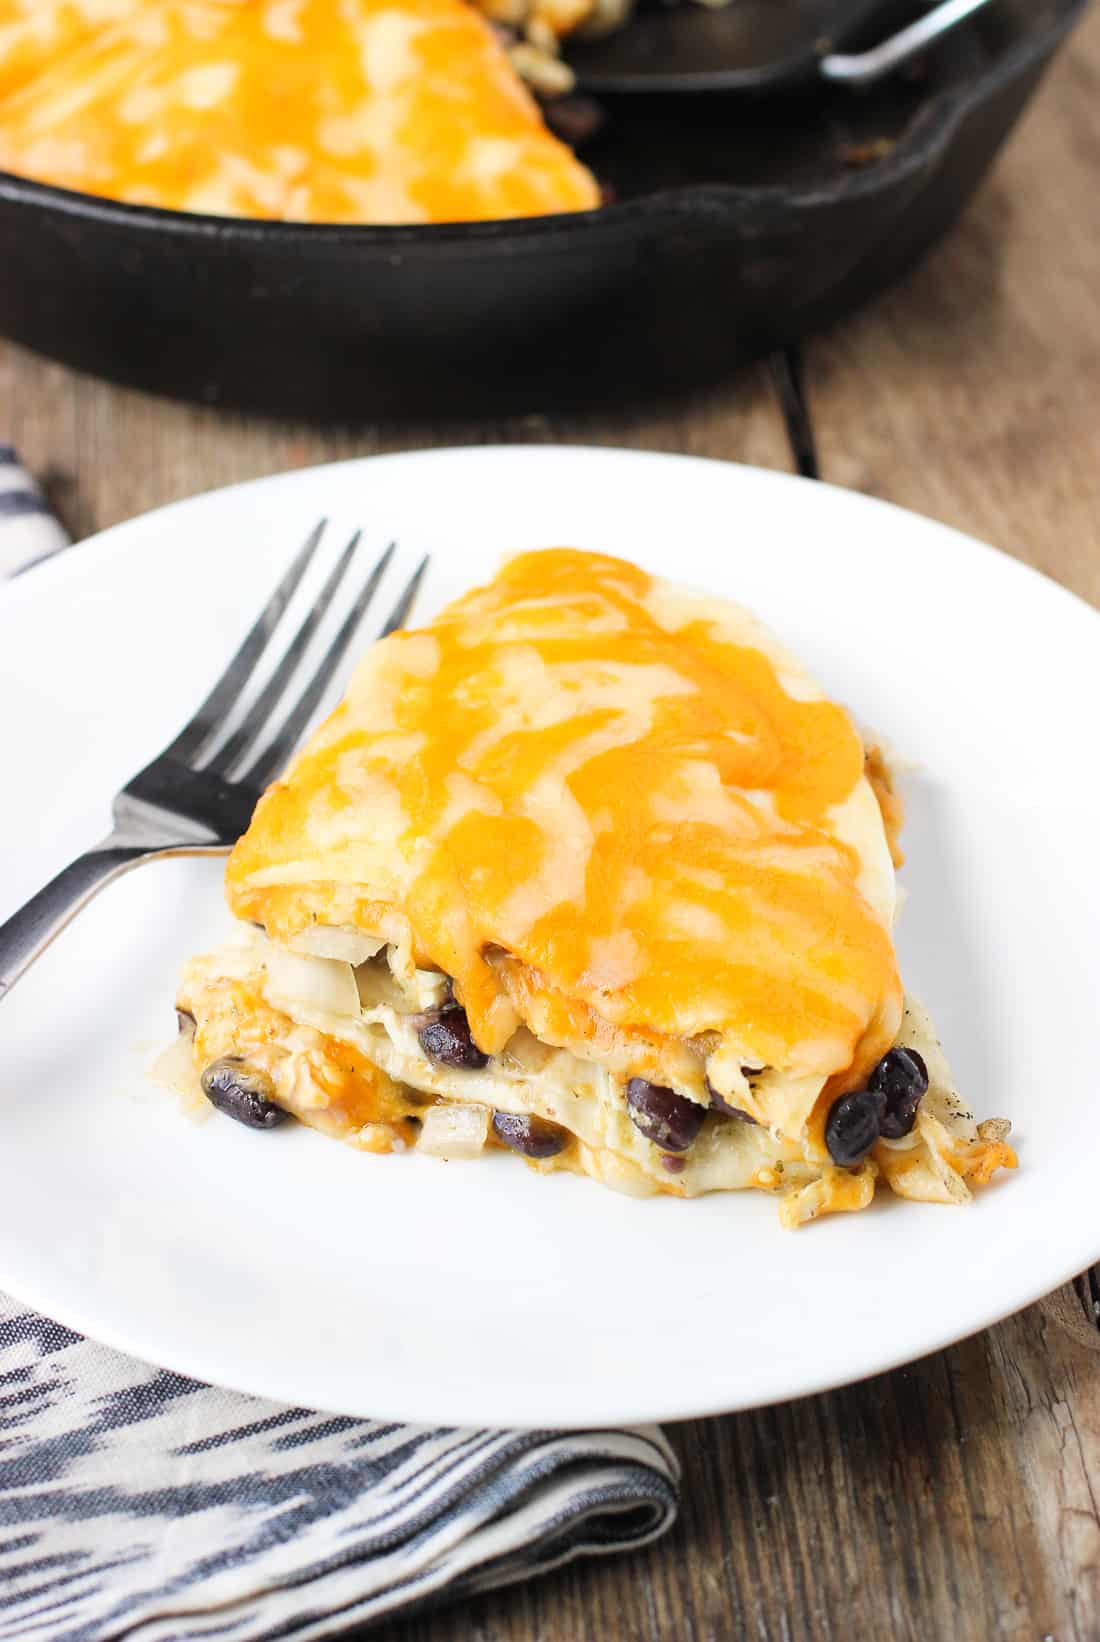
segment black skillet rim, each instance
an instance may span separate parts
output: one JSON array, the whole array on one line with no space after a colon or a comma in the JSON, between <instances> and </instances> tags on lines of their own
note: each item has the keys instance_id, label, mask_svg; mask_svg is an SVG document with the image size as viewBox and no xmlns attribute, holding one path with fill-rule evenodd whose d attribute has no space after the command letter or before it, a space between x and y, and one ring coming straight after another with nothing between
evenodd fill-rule
<instances>
[{"instance_id":1,"label":"black skillet rim","mask_svg":"<svg viewBox=\"0 0 1100 1642\"><path fill-rule=\"evenodd\" d=\"M64 216L203 240L232 238L289 245L321 242L366 250L435 249L461 252L472 245L538 249L548 240L577 233L628 232L655 216L745 212L786 214L793 208L822 209L838 201L868 196L929 166L930 161L943 153L970 110L1026 71L1033 61L1049 54L1078 22L1091 0L1073 0L1050 25L1020 39L988 71L934 94L913 119L890 152L870 166L812 186L708 184L673 187L587 211L470 222L427 224L327 224L209 215L127 203L39 182L0 170L0 199L50 208Z\"/></svg>"}]
</instances>

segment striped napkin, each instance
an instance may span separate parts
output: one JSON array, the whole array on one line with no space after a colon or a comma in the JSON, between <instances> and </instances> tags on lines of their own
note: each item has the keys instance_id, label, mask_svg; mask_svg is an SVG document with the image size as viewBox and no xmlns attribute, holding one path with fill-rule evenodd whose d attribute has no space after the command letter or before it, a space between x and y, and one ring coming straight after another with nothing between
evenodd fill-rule
<instances>
[{"instance_id":1,"label":"striped napkin","mask_svg":"<svg viewBox=\"0 0 1100 1642\"><path fill-rule=\"evenodd\" d=\"M665 1532L676 1516L678 1468L673 1452L657 1427L564 1433L425 1428L332 1415L279 1405L195 1382L104 1348L0 1295L0 1641L87 1642L188 1642L192 1639L318 1638L421 1606L534 1576L577 1557L639 1547ZM30 567L67 544L66 535L9 448L0 446L0 580Z\"/></svg>"}]
</instances>

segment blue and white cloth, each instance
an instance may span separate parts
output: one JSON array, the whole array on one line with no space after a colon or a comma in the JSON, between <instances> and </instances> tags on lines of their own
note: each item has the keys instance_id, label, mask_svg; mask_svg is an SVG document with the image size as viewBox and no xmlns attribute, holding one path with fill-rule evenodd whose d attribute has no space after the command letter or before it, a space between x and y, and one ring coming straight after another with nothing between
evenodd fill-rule
<instances>
[{"instance_id":1,"label":"blue and white cloth","mask_svg":"<svg viewBox=\"0 0 1100 1642\"><path fill-rule=\"evenodd\" d=\"M571 1433L428 1429L291 1408L201 1384L100 1346L0 1295L0 1642L190 1642L204 1637L246 1642L286 1637L301 1642L536 1575L579 1556L639 1547L667 1531L677 1512L678 1463L663 1433L656 1427ZM8 447L0 446L0 580L66 546L64 533Z\"/></svg>"},{"instance_id":2,"label":"blue and white cloth","mask_svg":"<svg viewBox=\"0 0 1100 1642\"><path fill-rule=\"evenodd\" d=\"M317 1638L418 1606L530 1577L581 1555L636 1547L662 1534L676 1515L676 1461L657 1428L569 1433L434 1429L326 1415L223 1391L129 1359L4 1300L0 1305L0 1638L57 1642L179 1642L183 1639Z\"/></svg>"}]
</instances>

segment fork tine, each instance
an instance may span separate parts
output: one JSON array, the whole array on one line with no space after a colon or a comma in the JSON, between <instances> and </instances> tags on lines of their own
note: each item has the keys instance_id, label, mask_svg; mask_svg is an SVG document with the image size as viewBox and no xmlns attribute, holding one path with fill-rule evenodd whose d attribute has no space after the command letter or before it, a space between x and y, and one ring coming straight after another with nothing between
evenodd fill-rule
<instances>
[{"instance_id":1,"label":"fork tine","mask_svg":"<svg viewBox=\"0 0 1100 1642\"><path fill-rule=\"evenodd\" d=\"M361 532L357 530L349 541L274 672L234 733L209 760L206 768L225 776L255 742L268 723L273 709L282 697L308 646L342 581L361 538Z\"/></svg>"},{"instance_id":2,"label":"fork tine","mask_svg":"<svg viewBox=\"0 0 1100 1642\"><path fill-rule=\"evenodd\" d=\"M255 760L239 779L253 788L263 788L284 767L322 697L325 689L348 647L395 551L396 543L391 543L372 570L332 643L274 740ZM406 614L418 586L426 564L426 558L415 573L402 598ZM384 636L394 628L388 623L380 636Z\"/></svg>"},{"instance_id":3,"label":"fork tine","mask_svg":"<svg viewBox=\"0 0 1100 1642\"><path fill-rule=\"evenodd\" d=\"M210 740L237 699L269 641L309 565L326 528L327 520L321 519L311 532L306 541L286 571L237 651L207 697L174 741L164 749L162 756L185 762L192 759Z\"/></svg>"},{"instance_id":4,"label":"fork tine","mask_svg":"<svg viewBox=\"0 0 1100 1642\"><path fill-rule=\"evenodd\" d=\"M402 627L412 609L429 562L429 555L425 555L418 566L378 636L383 638Z\"/></svg>"}]
</instances>

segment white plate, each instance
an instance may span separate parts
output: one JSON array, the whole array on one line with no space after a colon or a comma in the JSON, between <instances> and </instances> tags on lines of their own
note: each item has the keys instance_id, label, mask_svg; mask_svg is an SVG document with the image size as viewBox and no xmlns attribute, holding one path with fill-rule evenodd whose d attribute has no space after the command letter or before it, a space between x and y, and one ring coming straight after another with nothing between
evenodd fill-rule
<instances>
[{"instance_id":1,"label":"white plate","mask_svg":"<svg viewBox=\"0 0 1100 1642\"><path fill-rule=\"evenodd\" d=\"M628 555L652 569L746 601L797 649L829 690L912 760L900 956L911 987L929 1003L974 1110L1012 1118L1022 1165L963 1210L882 1200L871 1211L784 1233L764 1195L636 1202L567 1176L539 1179L506 1155L468 1164L361 1155L295 1125L260 1136L218 1119L192 1125L143 1072L170 1033L177 961L218 934L222 917L218 862L148 866L101 896L0 1007L0 1285L79 1330L173 1369L271 1397L356 1414L438 1422L565 1426L690 1416L795 1396L885 1369L963 1336L1030 1302L1100 1256L1096 1171L1100 785L1094 746L1100 683L1100 620L1056 585L958 534L860 496L771 473L683 458L592 450L515 448L412 454L299 472L197 498L109 531L0 592L4 788L0 817L0 916L107 829L109 794L174 732L215 676L281 566L319 513L401 543L401 568L428 546L435 557L418 615L487 574L504 550L566 542Z\"/></svg>"}]
</instances>

